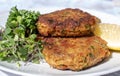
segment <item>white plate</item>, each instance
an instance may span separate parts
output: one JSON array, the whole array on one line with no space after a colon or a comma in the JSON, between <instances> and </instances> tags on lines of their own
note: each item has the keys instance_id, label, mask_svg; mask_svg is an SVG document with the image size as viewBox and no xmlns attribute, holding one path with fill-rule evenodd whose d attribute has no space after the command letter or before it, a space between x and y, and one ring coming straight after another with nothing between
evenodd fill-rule
<instances>
[{"instance_id":1,"label":"white plate","mask_svg":"<svg viewBox=\"0 0 120 76\"><path fill-rule=\"evenodd\" d=\"M66 70L67 71L63 71L55 69L54 69L51 67L46 63L36 64L30 63L25 66L24 67L24 63L21 64L23 64L19 69L15 63L9 63L1 61L0 62L0 69L2 70L16 74L27 76L33 75L50 76L67 76L65 75L69 76L72 75L70 76L90 75L88 76L92 75L90 76L97 75L102 75L106 74L120 70L120 61L117 60L120 60L120 53L113 52L111 58L108 60L103 62L98 65L92 67L88 69L77 72ZM87 11L92 14L98 17L102 20L103 23L109 23L120 24L119 19L117 17L104 13L91 10L84 10ZM62 9L60 8L48 8L50 9L46 8L47 9L43 8L38 8L40 9L35 9L33 10L38 10L42 13L47 13L55 10ZM0 23L1 21L0 26L1 24L4 25L4 23L7 17L8 13L2 13L2 16L0 18Z\"/></svg>"}]
</instances>

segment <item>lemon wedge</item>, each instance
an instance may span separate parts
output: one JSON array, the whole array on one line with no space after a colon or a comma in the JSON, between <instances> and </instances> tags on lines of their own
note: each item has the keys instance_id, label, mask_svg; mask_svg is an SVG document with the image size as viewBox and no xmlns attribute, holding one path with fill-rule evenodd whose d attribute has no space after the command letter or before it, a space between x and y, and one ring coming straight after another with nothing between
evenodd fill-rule
<instances>
[{"instance_id":1,"label":"lemon wedge","mask_svg":"<svg viewBox=\"0 0 120 76\"><path fill-rule=\"evenodd\" d=\"M110 48L109 49L113 50L120 51L120 25L114 24L103 23L96 25L96 27L94 33L95 35L99 36L103 39L109 44L106 45Z\"/></svg>"}]
</instances>

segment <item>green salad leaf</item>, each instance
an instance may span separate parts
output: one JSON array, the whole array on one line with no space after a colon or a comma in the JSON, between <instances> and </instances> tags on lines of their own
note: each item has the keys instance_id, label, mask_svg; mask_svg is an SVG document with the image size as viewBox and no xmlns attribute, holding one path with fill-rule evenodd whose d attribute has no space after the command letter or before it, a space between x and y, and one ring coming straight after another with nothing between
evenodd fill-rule
<instances>
[{"instance_id":1,"label":"green salad leaf","mask_svg":"<svg viewBox=\"0 0 120 76\"><path fill-rule=\"evenodd\" d=\"M6 27L3 33L2 34L2 40L0 42L0 60L3 61L14 62L19 61L32 62L39 63L39 60L44 57L43 56L41 52L43 47L41 41L36 41L37 33L38 33L37 29L36 22L38 18L39 15L40 17L40 13L39 12L24 10L18 10L16 6L14 7L12 7L8 18L6 23Z\"/></svg>"}]
</instances>

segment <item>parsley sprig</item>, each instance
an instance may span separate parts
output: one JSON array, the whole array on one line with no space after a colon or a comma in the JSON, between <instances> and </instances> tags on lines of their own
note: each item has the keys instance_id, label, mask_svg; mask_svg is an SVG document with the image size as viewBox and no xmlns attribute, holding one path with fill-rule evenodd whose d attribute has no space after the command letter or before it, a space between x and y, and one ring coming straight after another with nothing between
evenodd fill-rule
<instances>
[{"instance_id":1,"label":"parsley sprig","mask_svg":"<svg viewBox=\"0 0 120 76\"><path fill-rule=\"evenodd\" d=\"M19 10L15 7L12 7L9 16L6 23L6 27L3 33L2 34L2 40L0 42L0 60L3 61L14 62L19 61L32 62L39 63L39 60L43 57L41 52L43 47L41 41L36 41L37 34L36 36L37 32L38 33L36 25L36 20L37 22L38 17L40 14L39 12L24 10Z\"/></svg>"}]
</instances>

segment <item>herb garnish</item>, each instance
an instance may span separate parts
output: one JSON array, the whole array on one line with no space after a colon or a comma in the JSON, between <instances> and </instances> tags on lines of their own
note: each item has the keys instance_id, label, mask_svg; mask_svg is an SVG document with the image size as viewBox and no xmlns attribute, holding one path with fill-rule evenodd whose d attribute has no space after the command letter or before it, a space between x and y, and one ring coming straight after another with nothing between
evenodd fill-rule
<instances>
[{"instance_id":1,"label":"herb garnish","mask_svg":"<svg viewBox=\"0 0 120 76\"><path fill-rule=\"evenodd\" d=\"M15 7L11 8L10 14L8 18L6 23L6 27L3 33L2 34L2 40L0 42L0 60L3 61L13 62L20 61L30 62L39 63L39 60L43 57L41 52L43 47L42 46L41 41L36 41L37 33L36 20L37 22L38 17L40 14L39 12L24 10L19 10Z\"/></svg>"}]
</instances>

